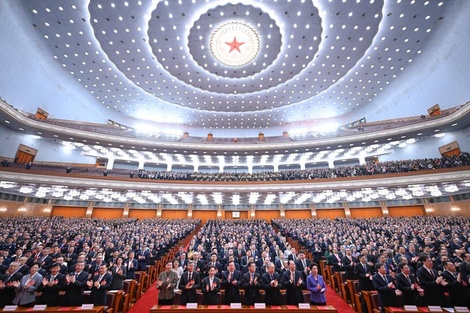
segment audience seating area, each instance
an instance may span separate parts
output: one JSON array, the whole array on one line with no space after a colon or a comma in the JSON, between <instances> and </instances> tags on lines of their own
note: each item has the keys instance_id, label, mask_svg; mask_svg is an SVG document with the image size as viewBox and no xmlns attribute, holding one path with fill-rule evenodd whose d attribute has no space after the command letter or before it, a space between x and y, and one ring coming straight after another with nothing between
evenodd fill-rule
<instances>
[{"instance_id":1,"label":"audience seating area","mask_svg":"<svg viewBox=\"0 0 470 313\"><path fill-rule=\"evenodd\" d=\"M461 275L467 269L460 264L470 263L470 219L463 217L437 216L421 216L411 218L390 218L358 219L344 218L332 220L312 219L275 219L269 222L265 220L210 220L202 226L199 220L184 219L176 220L153 219L149 220L121 219L67 219L59 217L4 218L0 220L0 254L4 260L17 261L22 256L32 258L46 247L54 249L83 251L89 262L100 252L108 258L115 251L125 257L132 251L142 256L146 250L148 257L136 273L135 278L125 280L123 290L108 292L106 312L117 313L126 313L155 282L158 276L164 269L166 262L178 259L182 265L185 259L193 260L202 276L206 276L206 265L213 253L217 254L218 274L225 270L232 257L243 273L252 251L256 251L257 255L254 259L259 273L263 273L267 260L276 263L276 271L282 273L287 269L284 260L301 260L304 252L308 261L318 263L321 273L331 289L339 295L356 312L380 312L377 290L359 290L357 277L348 277L346 266L333 260L339 254L343 263L349 252L354 259L364 255L372 265L383 261L392 276L399 273L398 265L406 260L408 253L415 253L421 259L409 261L415 272L423 265L422 256L433 256L433 264L441 276L448 261L456 264ZM443 305L453 306L453 289L443 290ZM304 289L304 301L309 302L309 292ZM219 295L220 305L224 290ZM401 306L399 295L396 306ZM198 292L198 302L203 295ZM406 246L406 255L401 251ZM177 292L175 303L180 298Z\"/></svg>"}]
</instances>

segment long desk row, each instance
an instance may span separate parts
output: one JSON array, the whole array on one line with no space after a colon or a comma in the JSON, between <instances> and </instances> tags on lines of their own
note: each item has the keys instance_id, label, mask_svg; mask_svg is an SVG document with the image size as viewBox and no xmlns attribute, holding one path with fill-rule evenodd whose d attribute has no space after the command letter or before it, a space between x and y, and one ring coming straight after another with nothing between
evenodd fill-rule
<instances>
[{"instance_id":1,"label":"long desk row","mask_svg":"<svg viewBox=\"0 0 470 313\"><path fill-rule=\"evenodd\" d=\"M68 313L74 312L87 313L103 313L105 307L101 306L95 306L94 308L90 309L83 309L80 307L47 307L46 309L42 310L38 310L34 309L34 312L32 307L26 308L28 307L18 307L16 310L12 311L1 309L3 313L4 312L27 312L48 313Z\"/></svg>"},{"instance_id":2,"label":"long desk row","mask_svg":"<svg viewBox=\"0 0 470 313\"><path fill-rule=\"evenodd\" d=\"M261 313L274 312L278 312L281 310L306 310L317 313L336 313L339 311L331 305L321 306L312 306L308 309L299 309L298 306L292 305L283 305L281 306L266 306L266 308L260 309L255 309L254 306L243 306L238 309L231 309L238 313L251 313L255 310ZM197 308L191 309L181 305L155 305L150 309L150 313L174 313L174 310L182 309L186 313L200 313L201 311L214 313L226 310L231 310L230 305L198 305Z\"/></svg>"}]
</instances>

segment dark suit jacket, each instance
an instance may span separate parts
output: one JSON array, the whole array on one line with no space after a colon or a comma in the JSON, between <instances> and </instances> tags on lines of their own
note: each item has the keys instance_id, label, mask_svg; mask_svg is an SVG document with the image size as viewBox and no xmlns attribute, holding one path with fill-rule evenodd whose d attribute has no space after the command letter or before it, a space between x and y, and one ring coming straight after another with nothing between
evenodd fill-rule
<instances>
[{"instance_id":1,"label":"dark suit jacket","mask_svg":"<svg viewBox=\"0 0 470 313\"><path fill-rule=\"evenodd\" d=\"M373 277L373 282L374 286L378 293L379 299L379 305L382 307L397 306L397 301L395 291L396 290L389 287L388 286L389 283L392 282L396 284L392 276L386 275L388 281L387 283L378 272Z\"/></svg>"},{"instance_id":2,"label":"dark suit jacket","mask_svg":"<svg viewBox=\"0 0 470 313\"><path fill-rule=\"evenodd\" d=\"M265 291L265 294L264 301L266 305L282 305L282 297L280 291L283 288L282 281L280 278L280 276L277 272L273 272L272 279L269 273L264 273L261 278L261 283L262 287ZM270 282L277 279L278 283L277 287L274 287Z\"/></svg>"},{"instance_id":3,"label":"dark suit jacket","mask_svg":"<svg viewBox=\"0 0 470 313\"><path fill-rule=\"evenodd\" d=\"M4 289L0 291L0 307L2 308L6 305L11 305L16 295L16 292L15 288L12 284L12 282L17 281L21 281L21 280L23 276L20 272L16 272L10 277L9 278L9 274L4 274L0 279L1 280L2 280L5 285Z\"/></svg>"},{"instance_id":4,"label":"dark suit jacket","mask_svg":"<svg viewBox=\"0 0 470 313\"><path fill-rule=\"evenodd\" d=\"M261 287L261 278L259 274L258 273L254 273L253 275L254 279L252 283L251 277L251 273L249 272L248 272L243 275L242 280L242 287L245 291L244 299L243 304L246 305L252 305L256 303L260 302L260 295L259 290Z\"/></svg>"},{"instance_id":5,"label":"dark suit jacket","mask_svg":"<svg viewBox=\"0 0 470 313\"><path fill-rule=\"evenodd\" d=\"M305 258L305 260L306 266L305 268L303 265L303 264L300 259L297 259L296 263L295 261L296 266L296 270L300 271L302 274L303 280L306 281L306 277L307 277L309 273L307 269L307 273L305 272L306 267L311 267L309 266L311 265L311 261Z\"/></svg>"},{"instance_id":6,"label":"dark suit jacket","mask_svg":"<svg viewBox=\"0 0 470 313\"><path fill-rule=\"evenodd\" d=\"M287 270L284 274L283 281L284 286L286 290L286 303L289 305L297 305L304 302L303 293L302 289L306 288L305 287L305 282L302 277L302 272L295 270L294 279L293 283L291 280L291 271ZM302 279L302 283L299 286L298 283Z\"/></svg>"},{"instance_id":7,"label":"dark suit jacket","mask_svg":"<svg viewBox=\"0 0 470 313\"><path fill-rule=\"evenodd\" d=\"M444 289L442 285L438 285L435 281L438 276L438 272L432 269L434 276L432 276L424 266L423 266L418 269L417 273L417 277L419 281L421 286L424 290L424 299L427 305L431 305L442 306L443 304L444 293Z\"/></svg>"},{"instance_id":8,"label":"dark suit jacket","mask_svg":"<svg viewBox=\"0 0 470 313\"><path fill-rule=\"evenodd\" d=\"M201 288L203 295L202 305L217 305L218 303L218 292L220 291L221 283L219 278L215 276L214 275L213 281L216 285L215 287L211 287L209 277L205 277L202 281Z\"/></svg>"},{"instance_id":9,"label":"dark suit jacket","mask_svg":"<svg viewBox=\"0 0 470 313\"><path fill-rule=\"evenodd\" d=\"M356 264L354 269L354 273L358 280L358 285L359 291L365 290L369 291L370 290L374 290L374 286L372 281L370 278L374 273L373 268L370 266L366 264L367 272L364 269L362 263L357 263L359 264ZM367 275L366 277L367 273L371 274L368 278Z\"/></svg>"},{"instance_id":10,"label":"dark suit jacket","mask_svg":"<svg viewBox=\"0 0 470 313\"><path fill-rule=\"evenodd\" d=\"M130 266L129 263L131 261L127 260L124 263L124 264L127 270L126 280L127 279L135 279L135 271L137 271L138 265L138 261L135 259L133 259L132 262L132 267L128 267Z\"/></svg>"},{"instance_id":11,"label":"dark suit jacket","mask_svg":"<svg viewBox=\"0 0 470 313\"><path fill-rule=\"evenodd\" d=\"M417 280L415 275L411 274L409 276L410 281L408 281L406 277L403 273L399 273L396 277L396 288L402 292L401 300L401 304L404 305L417 305L418 303L419 296L418 292L415 287L413 290L410 285L416 284Z\"/></svg>"},{"instance_id":12,"label":"dark suit jacket","mask_svg":"<svg viewBox=\"0 0 470 313\"><path fill-rule=\"evenodd\" d=\"M54 280L54 284L51 286L41 284L38 288L38 291L42 292L40 299L40 302L49 306L57 306L61 305L59 297L59 291L63 290L66 284L65 275L58 273ZM44 278L49 282L51 279L51 273Z\"/></svg>"},{"instance_id":13,"label":"dark suit jacket","mask_svg":"<svg viewBox=\"0 0 470 313\"><path fill-rule=\"evenodd\" d=\"M469 307L469 297L468 288L463 286L457 279L453 274L448 271L443 271L441 275L445 280L449 284L445 288L449 294L450 300L450 306L462 306Z\"/></svg>"},{"instance_id":14,"label":"dark suit jacket","mask_svg":"<svg viewBox=\"0 0 470 313\"><path fill-rule=\"evenodd\" d=\"M351 256L351 260L346 256L345 255L342 259L343 268L345 272L346 278L347 279L351 280L355 280L356 278L354 271L355 266L358 262L358 261L355 257Z\"/></svg>"},{"instance_id":15,"label":"dark suit jacket","mask_svg":"<svg viewBox=\"0 0 470 313\"><path fill-rule=\"evenodd\" d=\"M229 278L229 272L225 271L222 276L222 280L221 284L224 288L225 290L223 303L225 304L236 303L240 303L240 288L242 277L241 272L237 270L235 270L232 276L232 277Z\"/></svg>"},{"instance_id":16,"label":"dark suit jacket","mask_svg":"<svg viewBox=\"0 0 470 313\"><path fill-rule=\"evenodd\" d=\"M341 267L340 264L342 261L342 255L338 253L339 259L333 254L331 253L329 256L329 264L333 266L332 267L333 272L337 272L341 271Z\"/></svg>"},{"instance_id":17,"label":"dark suit jacket","mask_svg":"<svg viewBox=\"0 0 470 313\"><path fill-rule=\"evenodd\" d=\"M105 306L106 304L106 297L107 291L111 289L112 281L112 275L106 272L100 282L100 284L99 288L95 287L94 285L96 281L98 281L100 275L94 275L92 279L93 283L93 286L89 289L91 289L91 294L92 300L94 305L99 306Z\"/></svg>"},{"instance_id":18,"label":"dark suit jacket","mask_svg":"<svg viewBox=\"0 0 470 313\"><path fill-rule=\"evenodd\" d=\"M70 283L65 285L65 291L64 306L81 306L83 303L83 292L86 287L86 283L88 278L88 272L82 271L76 279L74 283ZM69 275L75 275L75 272L73 272Z\"/></svg>"},{"instance_id":19,"label":"dark suit jacket","mask_svg":"<svg viewBox=\"0 0 470 313\"><path fill-rule=\"evenodd\" d=\"M195 281L190 289L186 289L186 285L190 282L189 277L189 272L187 271L182 274L179 284L179 289L182 290L181 296L181 300L180 304L182 305L186 305L188 303L193 303L197 302L197 298L196 289L200 289L200 275L198 272L194 271L192 273L191 281Z\"/></svg>"}]
</instances>

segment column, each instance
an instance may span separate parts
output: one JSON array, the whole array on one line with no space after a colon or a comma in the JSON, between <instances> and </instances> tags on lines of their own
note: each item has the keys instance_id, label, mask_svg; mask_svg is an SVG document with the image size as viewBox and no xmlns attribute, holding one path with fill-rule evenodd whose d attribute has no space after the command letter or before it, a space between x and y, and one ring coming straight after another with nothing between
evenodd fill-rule
<instances>
[{"instance_id":1,"label":"column","mask_svg":"<svg viewBox=\"0 0 470 313\"><path fill-rule=\"evenodd\" d=\"M358 160L359 158L359 164L362 165L366 164L365 156L359 156Z\"/></svg>"},{"instance_id":2,"label":"column","mask_svg":"<svg viewBox=\"0 0 470 313\"><path fill-rule=\"evenodd\" d=\"M223 215L224 213L222 207L222 206L220 203L217 207L217 219L223 219Z\"/></svg>"},{"instance_id":3,"label":"column","mask_svg":"<svg viewBox=\"0 0 470 313\"><path fill-rule=\"evenodd\" d=\"M163 205L161 204L162 203L158 204L156 216L157 218L161 218L162 216L162 209Z\"/></svg>"},{"instance_id":4,"label":"column","mask_svg":"<svg viewBox=\"0 0 470 313\"><path fill-rule=\"evenodd\" d=\"M224 171L224 165L219 165L219 173L223 173Z\"/></svg>"},{"instance_id":5,"label":"column","mask_svg":"<svg viewBox=\"0 0 470 313\"><path fill-rule=\"evenodd\" d=\"M247 165L248 167L248 173L251 174L253 173L253 165Z\"/></svg>"},{"instance_id":6,"label":"column","mask_svg":"<svg viewBox=\"0 0 470 313\"><path fill-rule=\"evenodd\" d=\"M311 217L313 218L317 218L317 214L315 204L313 203L310 204L311 213Z\"/></svg>"},{"instance_id":7,"label":"column","mask_svg":"<svg viewBox=\"0 0 470 313\"><path fill-rule=\"evenodd\" d=\"M351 214L349 204L348 202L344 202L343 205L345 213L345 217L348 218L352 217L351 216Z\"/></svg>"},{"instance_id":8,"label":"column","mask_svg":"<svg viewBox=\"0 0 470 313\"><path fill-rule=\"evenodd\" d=\"M86 215L87 218L91 218L92 216L93 209L94 205L94 201L89 201L87 206Z\"/></svg>"},{"instance_id":9,"label":"column","mask_svg":"<svg viewBox=\"0 0 470 313\"><path fill-rule=\"evenodd\" d=\"M113 169L114 163L114 158L108 158L106 169L109 170Z\"/></svg>"},{"instance_id":10,"label":"column","mask_svg":"<svg viewBox=\"0 0 470 313\"><path fill-rule=\"evenodd\" d=\"M255 219L256 217L256 207L253 203L250 207L250 217L251 219Z\"/></svg>"},{"instance_id":11,"label":"column","mask_svg":"<svg viewBox=\"0 0 470 313\"><path fill-rule=\"evenodd\" d=\"M273 164L274 172L278 172L279 170L279 165L277 164Z\"/></svg>"},{"instance_id":12,"label":"column","mask_svg":"<svg viewBox=\"0 0 470 313\"><path fill-rule=\"evenodd\" d=\"M138 170L143 170L145 167L145 160L139 160Z\"/></svg>"},{"instance_id":13,"label":"column","mask_svg":"<svg viewBox=\"0 0 470 313\"><path fill-rule=\"evenodd\" d=\"M188 208L187 209L188 211L187 218L192 219L193 211L193 206L192 204L188 204Z\"/></svg>"},{"instance_id":14,"label":"column","mask_svg":"<svg viewBox=\"0 0 470 313\"><path fill-rule=\"evenodd\" d=\"M167 163L167 171L172 171L172 163Z\"/></svg>"},{"instance_id":15,"label":"column","mask_svg":"<svg viewBox=\"0 0 470 313\"><path fill-rule=\"evenodd\" d=\"M126 202L124 207L123 214L123 218L127 218L129 217L130 203L128 202Z\"/></svg>"},{"instance_id":16,"label":"column","mask_svg":"<svg viewBox=\"0 0 470 313\"><path fill-rule=\"evenodd\" d=\"M382 213L383 217L388 217L389 215L388 206L387 208L386 201L380 201L381 209L382 209Z\"/></svg>"},{"instance_id":17,"label":"column","mask_svg":"<svg viewBox=\"0 0 470 313\"><path fill-rule=\"evenodd\" d=\"M280 216L281 218L285 218L285 205L282 203L281 202L279 209L280 207Z\"/></svg>"},{"instance_id":18,"label":"column","mask_svg":"<svg viewBox=\"0 0 470 313\"><path fill-rule=\"evenodd\" d=\"M301 162L300 164L299 162L300 168L301 170L305 170L305 165L306 163L305 162Z\"/></svg>"},{"instance_id":19,"label":"column","mask_svg":"<svg viewBox=\"0 0 470 313\"><path fill-rule=\"evenodd\" d=\"M328 160L328 167L330 168L334 168L334 160Z\"/></svg>"}]
</instances>

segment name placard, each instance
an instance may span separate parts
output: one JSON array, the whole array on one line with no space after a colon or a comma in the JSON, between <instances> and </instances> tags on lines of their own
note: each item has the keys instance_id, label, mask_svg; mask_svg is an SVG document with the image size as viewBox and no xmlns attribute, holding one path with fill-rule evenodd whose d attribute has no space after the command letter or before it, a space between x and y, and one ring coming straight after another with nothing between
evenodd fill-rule
<instances>
[{"instance_id":1,"label":"name placard","mask_svg":"<svg viewBox=\"0 0 470 313\"><path fill-rule=\"evenodd\" d=\"M455 306L455 308L454 306L455 312L470 312L468 308L466 307L459 306Z\"/></svg>"},{"instance_id":2,"label":"name placard","mask_svg":"<svg viewBox=\"0 0 470 313\"><path fill-rule=\"evenodd\" d=\"M264 303L255 303L254 306L255 309L266 309L266 304Z\"/></svg>"},{"instance_id":3,"label":"name placard","mask_svg":"<svg viewBox=\"0 0 470 313\"><path fill-rule=\"evenodd\" d=\"M187 309L197 309L198 305L197 303L187 303L186 306Z\"/></svg>"},{"instance_id":4,"label":"name placard","mask_svg":"<svg viewBox=\"0 0 470 313\"><path fill-rule=\"evenodd\" d=\"M418 311L418 310L417 306L413 305L404 305L404 309L407 311Z\"/></svg>"},{"instance_id":5,"label":"name placard","mask_svg":"<svg viewBox=\"0 0 470 313\"><path fill-rule=\"evenodd\" d=\"M440 306L428 306L429 311L432 312L441 312L442 310Z\"/></svg>"},{"instance_id":6,"label":"name placard","mask_svg":"<svg viewBox=\"0 0 470 313\"><path fill-rule=\"evenodd\" d=\"M300 308L298 309L310 309L310 304L308 303L299 303L298 307Z\"/></svg>"},{"instance_id":7,"label":"name placard","mask_svg":"<svg viewBox=\"0 0 470 313\"><path fill-rule=\"evenodd\" d=\"M34 305L33 310L33 311L36 310L46 310L47 305Z\"/></svg>"},{"instance_id":8,"label":"name placard","mask_svg":"<svg viewBox=\"0 0 470 313\"><path fill-rule=\"evenodd\" d=\"M231 303L230 306L231 309L241 309L241 303Z\"/></svg>"},{"instance_id":9,"label":"name placard","mask_svg":"<svg viewBox=\"0 0 470 313\"><path fill-rule=\"evenodd\" d=\"M14 311L16 310L18 306L16 305L6 305L3 309L3 311Z\"/></svg>"},{"instance_id":10,"label":"name placard","mask_svg":"<svg viewBox=\"0 0 470 313\"><path fill-rule=\"evenodd\" d=\"M94 305L92 304L82 304L81 309L82 310L92 310L94 307Z\"/></svg>"}]
</instances>

